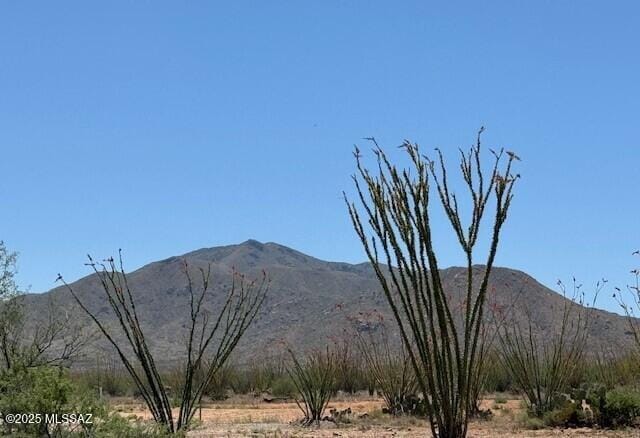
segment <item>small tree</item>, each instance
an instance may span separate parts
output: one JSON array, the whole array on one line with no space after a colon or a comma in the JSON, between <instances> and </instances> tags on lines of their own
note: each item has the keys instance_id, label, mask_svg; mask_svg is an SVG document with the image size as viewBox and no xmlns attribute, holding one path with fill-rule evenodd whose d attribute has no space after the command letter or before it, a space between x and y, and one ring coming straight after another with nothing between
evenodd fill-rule
<instances>
[{"instance_id":1,"label":"small tree","mask_svg":"<svg viewBox=\"0 0 640 438\"><path fill-rule=\"evenodd\" d=\"M189 300L189 309L185 360L183 365L184 379L180 388L180 407L178 418L174 419L167 391L141 326L134 297L127 278L120 253L118 264L111 258L102 263L97 263L89 256L89 264L97 277L107 300L119 324L120 331L125 340L117 337L104 321L99 320L94 312L89 309L74 289L59 276L77 303L92 320L116 351L125 368L134 382L156 422L164 426L171 433L186 429L193 418L205 390L216 374L225 363L243 335L256 316L265 298L269 282L264 271L261 280L246 281L243 275L233 271L231 286L217 315L205 307L212 293L210 279L211 267L198 270L198 278L194 279L186 262L184 268Z\"/></svg>"},{"instance_id":2,"label":"small tree","mask_svg":"<svg viewBox=\"0 0 640 438\"><path fill-rule=\"evenodd\" d=\"M3 241L0 240L0 301L6 301L18 295L18 289L16 285L15 278L17 271L16 262L17 264L17 253L8 251Z\"/></svg>"},{"instance_id":3,"label":"small tree","mask_svg":"<svg viewBox=\"0 0 640 438\"><path fill-rule=\"evenodd\" d=\"M93 340L93 334L82 331L80 326L76 324L68 313L62 313L53 300L49 301L47 311L40 315L33 315L31 325L27 328L27 310L23 298L23 293L19 291L15 281L17 254L9 252L0 240L0 363L5 370L17 367L34 367L46 365L59 365L68 366L74 360L78 358L86 345ZM40 317L36 322L35 316Z\"/></svg>"},{"instance_id":4,"label":"small tree","mask_svg":"<svg viewBox=\"0 0 640 438\"><path fill-rule=\"evenodd\" d=\"M17 256L15 252L8 251L3 241L0 241L0 346L4 368L11 368L16 359L17 353L20 348L20 339L15 336L16 327L21 326L23 318L21 307L16 299L20 295L15 281Z\"/></svg>"},{"instance_id":5,"label":"small tree","mask_svg":"<svg viewBox=\"0 0 640 438\"><path fill-rule=\"evenodd\" d=\"M406 141L402 145L410 161L411 169L399 170L372 138L377 164L375 175L363 166L358 148L355 153L358 172L354 179L362 210L345 198L354 228L375 271L396 321L425 399L432 434L439 437L458 438L466 436L471 400L473 374L479 360L478 348L488 282L495 258L502 229L513 198L512 189L519 176L512 174L512 163L519 158L507 151L506 164L502 167L504 151L493 152L495 160L488 173L482 168L480 138L481 129L475 145L466 153L461 151L460 169L469 200L471 213L468 225L464 226L458 198L452 190L442 154L437 150L437 162L424 157L416 144ZM464 253L466 264L466 284L462 326L456 324L449 295L443 285L432 232L430 203L433 184L447 218ZM494 201L493 224L484 268L474 268L474 250L479 237L483 218L490 201Z\"/></svg>"},{"instance_id":6,"label":"small tree","mask_svg":"<svg viewBox=\"0 0 640 438\"><path fill-rule=\"evenodd\" d=\"M301 423L306 426L320 422L323 414L335 390L337 367L336 353L327 347L326 350L314 350L305 356L304 360L299 360L291 349L288 350L291 357L291 365L287 370L296 388L299 397L294 400L305 416Z\"/></svg>"}]
</instances>

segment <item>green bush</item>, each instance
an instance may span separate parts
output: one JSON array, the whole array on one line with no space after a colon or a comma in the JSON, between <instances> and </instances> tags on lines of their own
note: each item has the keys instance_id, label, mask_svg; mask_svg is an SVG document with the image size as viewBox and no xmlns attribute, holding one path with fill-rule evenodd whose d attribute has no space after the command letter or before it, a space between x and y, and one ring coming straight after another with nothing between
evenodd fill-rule
<instances>
[{"instance_id":1,"label":"green bush","mask_svg":"<svg viewBox=\"0 0 640 438\"><path fill-rule=\"evenodd\" d=\"M292 379L288 376L283 376L275 379L273 381L271 389L271 393L274 397L283 398L292 398L296 393L296 387Z\"/></svg>"},{"instance_id":2,"label":"green bush","mask_svg":"<svg viewBox=\"0 0 640 438\"><path fill-rule=\"evenodd\" d=\"M640 392L636 389L625 387L620 387L606 392L606 401L603 414L603 425L616 427L625 426L637 425L640 418Z\"/></svg>"},{"instance_id":3,"label":"green bush","mask_svg":"<svg viewBox=\"0 0 640 438\"><path fill-rule=\"evenodd\" d=\"M98 395L102 389L102 395L114 397L133 396L136 392L136 388L132 379L124 369L110 368L106 369L94 369L75 372L71 377L74 381L90 389Z\"/></svg>"},{"instance_id":4,"label":"green bush","mask_svg":"<svg viewBox=\"0 0 640 438\"><path fill-rule=\"evenodd\" d=\"M640 390L633 387L619 387L608 391L603 384L584 384L579 388L573 388L569 394L559 394L554 398L553 409L544 413L542 419L545 425L555 427L589 427L597 424L603 427L611 427L615 428L640 425Z\"/></svg>"},{"instance_id":5,"label":"green bush","mask_svg":"<svg viewBox=\"0 0 640 438\"><path fill-rule=\"evenodd\" d=\"M206 385L203 392L203 396L205 396L212 400L225 400L228 396L228 391L231 387L230 382L235 376L235 371L230 365L226 365L217 370L211 379ZM181 402L184 388L185 376L185 369L182 367L176 367L162 374L162 380L173 407L179 407ZM205 377L203 373L204 368L194 375L194 385L200 385Z\"/></svg>"},{"instance_id":6,"label":"green bush","mask_svg":"<svg viewBox=\"0 0 640 438\"><path fill-rule=\"evenodd\" d=\"M628 386L640 383L640 364L636 355L624 352L618 353L611 352L595 354L584 366L584 380L588 382L596 382L605 386L610 389L620 386Z\"/></svg>"},{"instance_id":7,"label":"green bush","mask_svg":"<svg viewBox=\"0 0 640 438\"><path fill-rule=\"evenodd\" d=\"M543 416L543 421L545 425L556 427L576 427L581 425L585 425L586 418L579 403L568 401L559 407L549 412L546 412Z\"/></svg>"},{"instance_id":8,"label":"green bush","mask_svg":"<svg viewBox=\"0 0 640 438\"><path fill-rule=\"evenodd\" d=\"M204 394L212 400L225 400L228 396L228 392L231 388L231 381L235 378L236 372L232 365L227 364L217 371L205 389Z\"/></svg>"},{"instance_id":9,"label":"green bush","mask_svg":"<svg viewBox=\"0 0 640 438\"><path fill-rule=\"evenodd\" d=\"M231 372L229 376L229 385L235 394L251 394L258 395L269 390L273 385L274 381L279 378L287 375L283 361L279 358L264 358L266 359L260 360L248 367L230 366Z\"/></svg>"},{"instance_id":10,"label":"green bush","mask_svg":"<svg viewBox=\"0 0 640 438\"><path fill-rule=\"evenodd\" d=\"M502 392L514 391L512 378L508 371L495 355L490 355L488 361L491 366L486 366L484 383L483 387L483 391L487 393Z\"/></svg>"},{"instance_id":11,"label":"green bush","mask_svg":"<svg viewBox=\"0 0 640 438\"><path fill-rule=\"evenodd\" d=\"M539 430L544 428L545 424L542 419L534 416L530 416L525 412L520 419L520 423L525 429L534 430Z\"/></svg>"},{"instance_id":12,"label":"green bush","mask_svg":"<svg viewBox=\"0 0 640 438\"><path fill-rule=\"evenodd\" d=\"M608 390L606 386L602 384L594 384L590 385L584 385L578 390L574 390L572 397L579 403L584 399L591 409L592 416L591 420L588 415L583 420L580 416L583 425L588 425L595 423L605 427L620 427L636 425L640 417L640 391L634 387L628 386L623 386ZM578 414L587 414L582 411L581 406L578 406Z\"/></svg>"},{"instance_id":13,"label":"green bush","mask_svg":"<svg viewBox=\"0 0 640 438\"><path fill-rule=\"evenodd\" d=\"M110 413L107 406L98 399L96 391L81 382L71 380L68 371L57 367L42 366L29 368L14 368L0 372L0 409L2 421L9 414L52 414L62 418L62 414L92 414L91 423L76 423L69 427L59 424L48 424L42 419L36 424L10 424L4 421L0 426L0 435L9 435L16 438L40 436L47 436L61 438L78 438L82 437L109 438L169 437L168 433L154 423L139 421L131 421L115 413Z\"/></svg>"},{"instance_id":14,"label":"green bush","mask_svg":"<svg viewBox=\"0 0 640 438\"><path fill-rule=\"evenodd\" d=\"M601 410L604 405L604 399L606 392L606 388L599 384L587 384L585 383L576 388L572 388L568 394L560 393L556 394L552 399L552 409L543 413L542 417L543 421L547 426L558 427L590 427L601 422Z\"/></svg>"},{"instance_id":15,"label":"green bush","mask_svg":"<svg viewBox=\"0 0 640 438\"><path fill-rule=\"evenodd\" d=\"M0 411L4 420L6 414L54 414L60 417L64 414L90 414L96 419L105 413L105 407L86 391L81 390L73 385L66 371L60 368L43 366L31 368L13 368L2 372L0 376ZM11 424L3 421L2 430L13 436L24 434L35 436L59 436L63 433L61 424L48 424L43 419L34 424ZM82 424L78 423L77 427L83 431L89 431L93 428L93 424Z\"/></svg>"},{"instance_id":16,"label":"green bush","mask_svg":"<svg viewBox=\"0 0 640 438\"><path fill-rule=\"evenodd\" d=\"M115 413L109 413L104 416L96 427L92 436L96 438L148 438L152 437L157 438L172 437L177 438L184 437L185 433L171 434L160 426L151 422L147 422L139 420L129 420Z\"/></svg>"}]
</instances>

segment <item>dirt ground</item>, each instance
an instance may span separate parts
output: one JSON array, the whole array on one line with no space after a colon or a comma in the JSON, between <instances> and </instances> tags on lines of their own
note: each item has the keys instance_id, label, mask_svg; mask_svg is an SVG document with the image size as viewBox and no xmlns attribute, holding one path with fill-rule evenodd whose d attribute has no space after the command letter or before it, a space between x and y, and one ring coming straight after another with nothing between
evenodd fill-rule
<instances>
[{"instance_id":1,"label":"dirt ground","mask_svg":"<svg viewBox=\"0 0 640 438\"><path fill-rule=\"evenodd\" d=\"M360 438L389 437L431 437L426 421L410 417L393 418L380 412L384 402L378 399L364 397L356 398L343 398L329 404L328 410L334 408L340 410L351 408L353 415L350 423L337 425L330 422L324 422L318 427L302 427L295 423L303 416L294 402L265 402L260 399L244 397L205 405L196 416L199 420L199 425L187 435L191 438L244 437L284 438L305 437L356 437ZM613 431L590 429L558 429L528 430L521 424L522 408L521 401L513 398L496 403L494 399L483 400L483 409L491 409L493 416L490 420L479 420L471 423L468 437L473 438L494 438L531 437L541 438L564 437L616 437L623 438L640 437L640 430ZM142 405L127 403L115 403L122 415L149 418L149 414Z\"/></svg>"}]
</instances>

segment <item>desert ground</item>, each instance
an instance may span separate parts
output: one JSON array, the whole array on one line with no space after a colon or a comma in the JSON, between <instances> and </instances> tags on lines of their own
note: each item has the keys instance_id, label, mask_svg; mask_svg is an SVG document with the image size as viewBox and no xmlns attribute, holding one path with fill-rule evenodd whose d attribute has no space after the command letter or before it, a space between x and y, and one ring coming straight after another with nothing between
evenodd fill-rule
<instances>
[{"instance_id":1,"label":"desert ground","mask_svg":"<svg viewBox=\"0 0 640 438\"><path fill-rule=\"evenodd\" d=\"M228 437L283 438L306 437L354 437L363 438L386 437L431 437L430 430L426 421L413 417L392 417L382 413L383 401L374 397L362 396L347 396L336 399L328 405L327 412L331 409L343 410L351 407L352 413L348 422L336 424L328 421L322 422L319 426L303 427L298 424L303 415L295 402L266 402L260 398L250 397L236 397L220 402L206 403L196 416L198 423L194 429L187 434L191 438ZM640 437L640 431L631 429L615 431L583 428L573 429L552 429L530 430L522 421L523 408L521 400L511 397L505 400L501 395L498 404L495 398L488 398L483 401L482 409L490 409L493 415L488 420L476 420L471 423L468 437L473 438L490 438L533 437L540 438L563 437L616 437L623 438ZM125 417L147 419L151 418L144 406L131 400L113 400L117 410Z\"/></svg>"}]
</instances>

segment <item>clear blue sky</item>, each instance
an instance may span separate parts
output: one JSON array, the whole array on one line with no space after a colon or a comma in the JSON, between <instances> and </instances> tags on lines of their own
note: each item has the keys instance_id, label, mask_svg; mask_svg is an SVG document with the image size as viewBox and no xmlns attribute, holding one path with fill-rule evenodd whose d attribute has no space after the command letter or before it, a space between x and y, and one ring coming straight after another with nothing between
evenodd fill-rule
<instances>
[{"instance_id":1,"label":"clear blue sky","mask_svg":"<svg viewBox=\"0 0 640 438\"><path fill-rule=\"evenodd\" d=\"M365 260L346 215L340 191L351 188L352 146L364 136L375 136L397 156L395 146L408 137L428 149L439 145L453 159L457 147L470 145L479 126L486 125L485 143L515 149L523 160L519 167L522 177L497 263L524 270L549 286L575 275L588 286L603 276L622 286L635 262L630 253L640 247L639 208L640 10L637 2L566 1L528 2L456 2L456 6L424 1L208 2L22 2L5 2L0 8L0 238L20 254L20 283L34 291L49 290L58 271L71 280L86 274L84 254L106 256L123 247L129 268L202 247L241 242L249 238L279 242L323 259L357 262ZM442 246L442 264L458 264L461 259L450 245ZM615 308L605 297L600 306Z\"/></svg>"}]
</instances>

